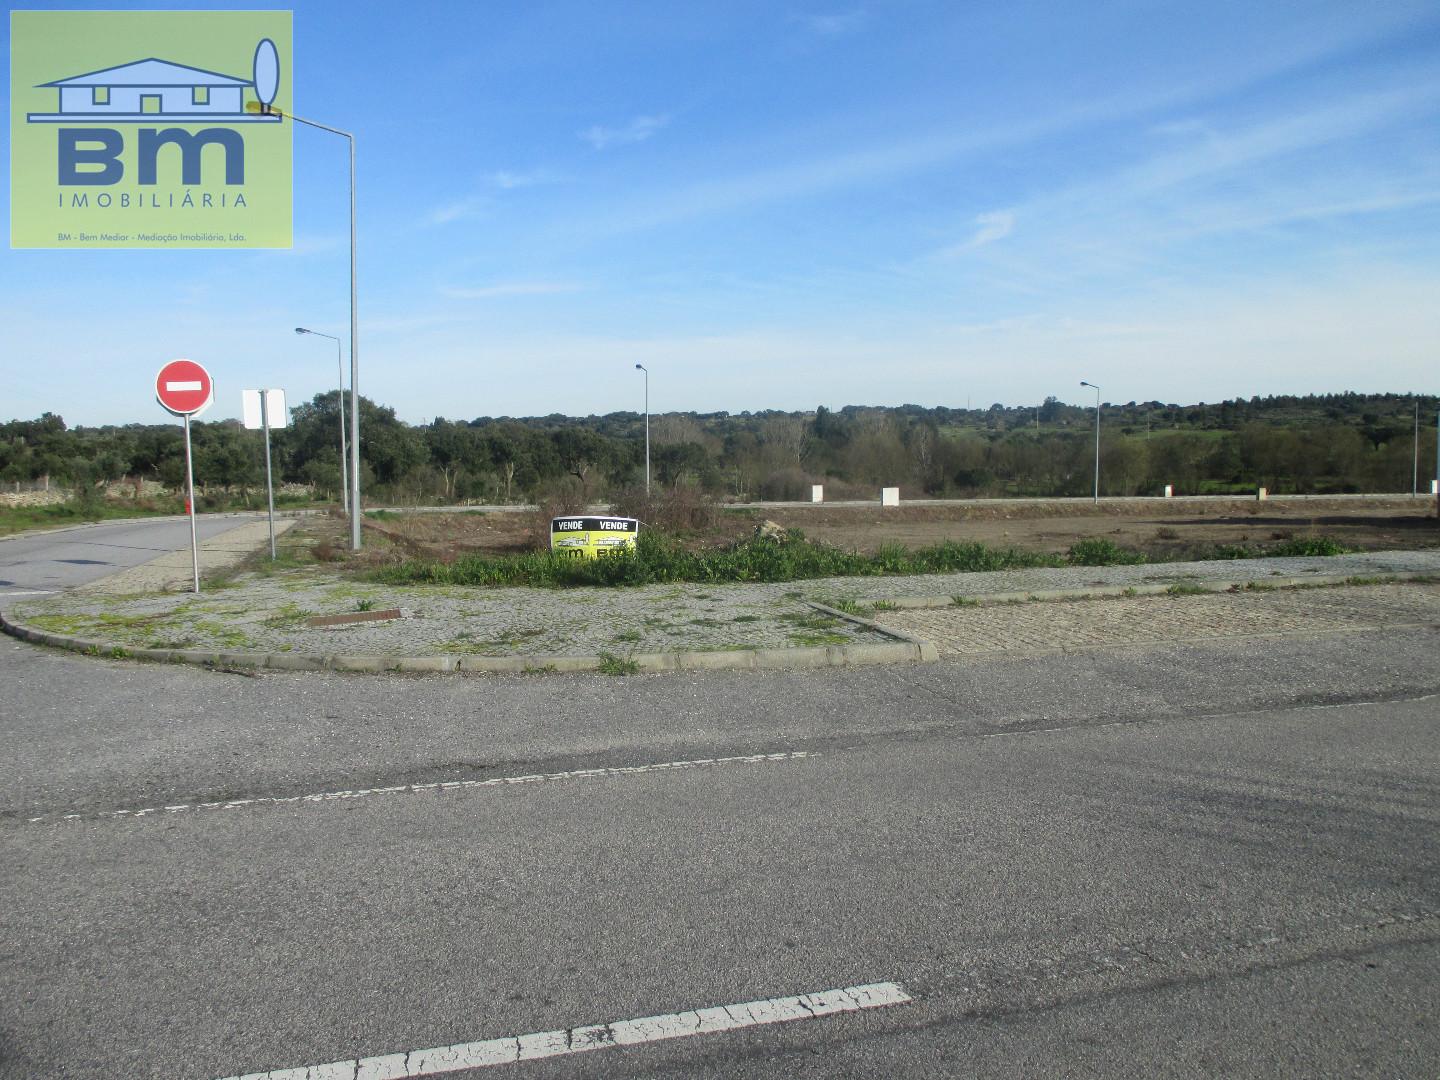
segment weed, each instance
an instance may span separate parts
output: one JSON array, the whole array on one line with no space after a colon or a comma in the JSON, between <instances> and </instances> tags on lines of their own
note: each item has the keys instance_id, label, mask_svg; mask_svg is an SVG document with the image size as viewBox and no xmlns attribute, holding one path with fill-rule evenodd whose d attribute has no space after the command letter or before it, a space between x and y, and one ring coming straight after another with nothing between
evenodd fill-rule
<instances>
[{"instance_id":1,"label":"weed","mask_svg":"<svg viewBox=\"0 0 1440 1080\"><path fill-rule=\"evenodd\" d=\"M1134 597L1138 595L1137 590L1132 587L1126 587L1121 594L1126 597Z\"/></svg>"},{"instance_id":2,"label":"weed","mask_svg":"<svg viewBox=\"0 0 1440 1080\"><path fill-rule=\"evenodd\" d=\"M617 642L627 642L631 643L640 641L643 638L641 632L637 630L626 630L614 635L612 639Z\"/></svg>"},{"instance_id":3,"label":"weed","mask_svg":"<svg viewBox=\"0 0 1440 1080\"><path fill-rule=\"evenodd\" d=\"M895 611L899 609L899 605L889 601L880 600L873 602L870 606L871 610L875 612Z\"/></svg>"},{"instance_id":4,"label":"weed","mask_svg":"<svg viewBox=\"0 0 1440 1080\"><path fill-rule=\"evenodd\" d=\"M780 617L782 621L804 629L817 630L824 630L844 625L842 621L833 617L818 613L813 614L791 613Z\"/></svg>"},{"instance_id":5,"label":"weed","mask_svg":"<svg viewBox=\"0 0 1440 1080\"><path fill-rule=\"evenodd\" d=\"M615 676L623 676L637 674L639 670L638 663L627 657L621 657L609 652L600 652L599 657L599 672L606 675Z\"/></svg>"},{"instance_id":6,"label":"weed","mask_svg":"<svg viewBox=\"0 0 1440 1080\"><path fill-rule=\"evenodd\" d=\"M951 606L958 607L972 607L979 606L979 599L969 598L959 594L953 594L950 599L951 601Z\"/></svg>"},{"instance_id":7,"label":"weed","mask_svg":"<svg viewBox=\"0 0 1440 1080\"><path fill-rule=\"evenodd\" d=\"M1084 566L1133 565L1144 563L1147 559L1143 553L1122 547L1107 539L1101 538L1091 538L1074 542L1067 552L1067 560L1071 565Z\"/></svg>"},{"instance_id":8,"label":"weed","mask_svg":"<svg viewBox=\"0 0 1440 1080\"><path fill-rule=\"evenodd\" d=\"M850 640L846 635L832 632L808 633L797 633L789 634L789 640L794 644L802 646L813 646L840 645L847 644Z\"/></svg>"},{"instance_id":9,"label":"weed","mask_svg":"<svg viewBox=\"0 0 1440 1080\"><path fill-rule=\"evenodd\" d=\"M1176 583L1171 585L1166 590L1166 594L1174 596L1203 595L1210 591L1200 585L1189 583Z\"/></svg>"},{"instance_id":10,"label":"weed","mask_svg":"<svg viewBox=\"0 0 1440 1080\"><path fill-rule=\"evenodd\" d=\"M740 623L745 623L759 621L761 617L753 614L746 614L734 617L733 622Z\"/></svg>"},{"instance_id":11,"label":"weed","mask_svg":"<svg viewBox=\"0 0 1440 1080\"><path fill-rule=\"evenodd\" d=\"M374 601L370 599L359 599L356 604L356 612L370 612L374 607Z\"/></svg>"},{"instance_id":12,"label":"weed","mask_svg":"<svg viewBox=\"0 0 1440 1080\"><path fill-rule=\"evenodd\" d=\"M1169 527L1161 527L1156 530L1155 537L1158 540L1174 541L1180 538L1179 532L1173 528Z\"/></svg>"}]
</instances>

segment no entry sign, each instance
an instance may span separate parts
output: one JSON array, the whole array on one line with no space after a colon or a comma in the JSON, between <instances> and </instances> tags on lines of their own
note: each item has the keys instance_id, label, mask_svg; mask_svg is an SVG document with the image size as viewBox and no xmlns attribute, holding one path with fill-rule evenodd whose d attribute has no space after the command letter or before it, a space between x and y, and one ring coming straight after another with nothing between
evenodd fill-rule
<instances>
[{"instance_id":1,"label":"no entry sign","mask_svg":"<svg viewBox=\"0 0 1440 1080\"><path fill-rule=\"evenodd\" d=\"M156 397L160 405L177 416L192 416L206 409L213 401L213 385L209 373L199 364L187 359L177 359L166 364L159 372L156 378Z\"/></svg>"}]
</instances>

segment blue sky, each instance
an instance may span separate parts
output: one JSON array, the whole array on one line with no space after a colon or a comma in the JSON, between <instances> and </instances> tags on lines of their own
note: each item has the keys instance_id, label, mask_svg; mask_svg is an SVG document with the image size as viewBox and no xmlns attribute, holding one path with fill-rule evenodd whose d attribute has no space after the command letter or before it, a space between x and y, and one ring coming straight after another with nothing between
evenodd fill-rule
<instances>
[{"instance_id":1,"label":"blue sky","mask_svg":"<svg viewBox=\"0 0 1440 1080\"><path fill-rule=\"evenodd\" d=\"M1433 3L964 3L954 0L830 5L732 0L713 3L294 4L296 112L358 133L361 391L414 422L485 415L586 414L641 407L640 361L651 370L651 408L707 411L903 403L952 406L1093 400L1078 380L1100 383L1105 400L1200 401L1268 393L1437 389L1440 355L1440 9ZM295 249L270 252L0 252L0 420L56 411L72 424L161 422L150 381L163 361L181 355L206 363L218 383L214 418L237 414L243 386L283 386L294 403L334 385L334 346L292 334L295 325L348 334L348 249L344 141L302 128L295 135Z\"/></svg>"}]
</instances>

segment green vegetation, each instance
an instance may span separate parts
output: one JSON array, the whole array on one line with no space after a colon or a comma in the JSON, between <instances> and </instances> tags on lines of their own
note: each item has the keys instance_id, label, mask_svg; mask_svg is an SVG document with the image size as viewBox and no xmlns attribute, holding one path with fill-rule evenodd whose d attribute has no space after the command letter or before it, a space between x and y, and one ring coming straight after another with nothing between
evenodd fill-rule
<instances>
[{"instance_id":1,"label":"green vegetation","mask_svg":"<svg viewBox=\"0 0 1440 1080\"><path fill-rule=\"evenodd\" d=\"M1071 565L1088 566L1134 565L1144 563L1146 559L1143 553L1122 547L1107 539L1092 538L1075 542L1068 550L1067 559Z\"/></svg>"},{"instance_id":2,"label":"green vegetation","mask_svg":"<svg viewBox=\"0 0 1440 1080\"><path fill-rule=\"evenodd\" d=\"M1210 590L1199 584L1187 583L1176 583L1171 585L1166 590L1166 594L1174 596L1204 595L1211 594Z\"/></svg>"},{"instance_id":3,"label":"green vegetation","mask_svg":"<svg viewBox=\"0 0 1440 1080\"><path fill-rule=\"evenodd\" d=\"M639 672L638 663L632 659L618 656L608 652L600 652L599 657L599 672L606 675L617 676L633 675Z\"/></svg>"},{"instance_id":4,"label":"green vegetation","mask_svg":"<svg viewBox=\"0 0 1440 1080\"><path fill-rule=\"evenodd\" d=\"M369 572L370 580L393 585L498 586L572 587L577 586L637 586L664 583L768 583L829 577L886 576L1007 570L1038 567L1135 565L1148 561L1143 553L1100 538L1075 542L1064 557L1011 549L989 548L982 544L949 542L914 550L892 545L871 554L843 550L807 540L796 529L784 540L751 538L723 547L687 551L676 538L651 530L639 533L636 550L594 559L576 559L547 551L499 557L470 556L448 563L415 559ZM1185 553L1187 558L1240 559L1273 556L1326 556L1346 553L1349 549L1327 538L1302 538L1265 545L1229 545ZM836 600L830 606L859 615L863 607L850 600ZM659 599L679 599L683 594L676 590Z\"/></svg>"},{"instance_id":5,"label":"green vegetation","mask_svg":"<svg viewBox=\"0 0 1440 1080\"><path fill-rule=\"evenodd\" d=\"M870 576L1008 569L1062 564L1055 557L953 542L913 551L891 545L872 555L845 551L806 540L793 531L788 540L748 539L723 548L687 551L676 540L652 531L641 531L634 554L626 552L593 560L574 559L544 551L504 557L467 557L451 563L412 561L374 571L374 580L392 584L527 585L549 587L582 586L628 586L675 582L775 582L838 576Z\"/></svg>"},{"instance_id":6,"label":"green vegetation","mask_svg":"<svg viewBox=\"0 0 1440 1080\"><path fill-rule=\"evenodd\" d=\"M361 467L367 497L396 505L474 501L556 503L608 499L621 511L678 531L700 531L715 520L713 499L808 499L810 483L825 483L828 497L875 496L878 486L900 484L906 496L1078 496L1090 493L1093 475L1093 410L1051 398L1038 405L974 409L848 406L834 411L663 414L652 417L653 497L639 495L644 466L644 415L630 411L587 417L476 418L407 425L391 409L361 398ZM1101 495L1157 494L1168 483L1181 495L1253 493L1261 485L1275 494L1410 490L1414 409L1433 418L1439 400L1433 396L1347 393L1304 397L1282 396L1185 405L1155 401L1105 404L1101 414ZM180 427L168 424L68 428L61 416L0 423L0 485L73 489L81 502L103 504L106 485L125 480L124 513L166 512L144 507L142 479L178 491L185 467ZM201 510L264 505L262 438L232 421L194 423L195 475ZM289 426L272 433L277 482L304 485L324 500L339 500L338 395L332 390L294 408ZM0 532L89 517L107 510L36 508L14 517L0 513ZM1422 462L1435 461L1435 429L1422 423L1418 450ZM295 506L311 496L281 490L276 503Z\"/></svg>"},{"instance_id":7,"label":"green vegetation","mask_svg":"<svg viewBox=\"0 0 1440 1080\"><path fill-rule=\"evenodd\" d=\"M32 529L58 528L89 522L137 517L174 515L182 511L178 503L148 501L144 504L116 503L98 499L85 501L72 499L64 503L42 506L0 507L0 536Z\"/></svg>"}]
</instances>

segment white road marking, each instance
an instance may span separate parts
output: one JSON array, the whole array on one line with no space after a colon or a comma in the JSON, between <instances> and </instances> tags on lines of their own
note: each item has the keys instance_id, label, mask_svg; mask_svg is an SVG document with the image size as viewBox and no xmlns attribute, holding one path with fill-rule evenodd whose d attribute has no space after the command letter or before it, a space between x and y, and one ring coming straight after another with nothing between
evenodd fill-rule
<instances>
[{"instance_id":1,"label":"white road marking","mask_svg":"<svg viewBox=\"0 0 1440 1080\"><path fill-rule=\"evenodd\" d=\"M0 597L10 598L11 597L28 596L49 595L53 594L54 590L38 590L10 591L0 591Z\"/></svg>"},{"instance_id":2,"label":"white road marking","mask_svg":"<svg viewBox=\"0 0 1440 1080\"><path fill-rule=\"evenodd\" d=\"M807 994L573 1028L342 1061L233 1076L223 1080L398 1080L678 1038L821 1017L835 1014L905 1004L913 999L897 982L881 982Z\"/></svg>"},{"instance_id":3,"label":"white road marking","mask_svg":"<svg viewBox=\"0 0 1440 1080\"><path fill-rule=\"evenodd\" d=\"M202 388L202 382L197 380L193 381L166 381L166 390L170 392L195 391L200 391Z\"/></svg>"},{"instance_id":4,"label":"white road marking","mask_svg":"<svg viewBox=\"0 0 1440 1080\"><path fill-rule=\"evenodd\" d=\"M461 780L326 792L287 797L263 797L107 811L89 814L73 813L32 817L27 822L35 823L87 819L139 818L155 814L170 814L206 810L218 810L252 806L270 806L352 800L373 796L405 793L438 792L600 777L622 776L732 764L747 764L805 759L820 756L815 752L786 752L780 753L675 761L627 767L610 767L541 774L534 774L477 780Z\"/></svg>"}]
</instances>

